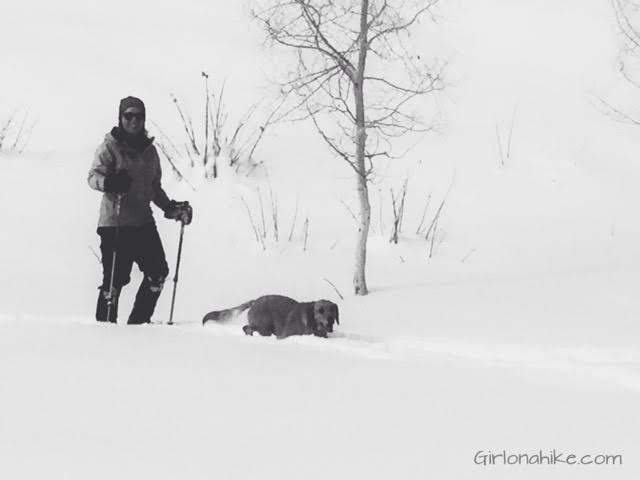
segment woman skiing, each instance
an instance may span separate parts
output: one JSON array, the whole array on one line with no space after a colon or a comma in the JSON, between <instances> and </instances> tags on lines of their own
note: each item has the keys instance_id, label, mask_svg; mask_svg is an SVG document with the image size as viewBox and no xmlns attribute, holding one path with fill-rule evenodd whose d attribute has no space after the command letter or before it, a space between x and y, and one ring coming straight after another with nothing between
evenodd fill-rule
<instances>
[{"instance_id":1,"label":"woman skiing","mask_svg":"<svg viewBox=\"0 0 640 480\"><path fill-rule=\"evenodd\" d=\"M192 211L188 202L178 202L169 199L161 185L161 168L157 151L145 128L146 109L142 100L134 97L126 97L120 101L118 125L107 134L104 141L98 148L88 176L88 182L91 188L104 192L101 205L97 232L100 236L103 274L96 307L96 320L116 323L120 288L129 283L131 270L134 262L138 265L144 276L138 290L132 311L128 319L128 324L138 324L149 323L169 271L160 237L157 231L150 205L150 201L163 210L165 217L189 224L192 217Z\"/></svg>"}]
</instances>

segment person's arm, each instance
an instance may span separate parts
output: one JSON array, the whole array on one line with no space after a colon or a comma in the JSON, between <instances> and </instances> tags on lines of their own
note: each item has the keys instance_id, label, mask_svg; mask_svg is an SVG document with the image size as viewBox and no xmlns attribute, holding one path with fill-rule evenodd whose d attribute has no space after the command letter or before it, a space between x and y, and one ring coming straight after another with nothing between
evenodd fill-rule
<instances>
[{"instance_id":1,"label":"person's arm","mask_svg":"<svg viewBox=\"0 0 640 480\"><path fill-rule=\"evenodd\" d=\"M114 171L114 164L115 160L106 146L103 143L96 151L94 159L88 174L88 184L92 189L104 192L105 190L105 180L106 176Z\"/></svg>"},{"instance_id":2,"label":"person's arm","mask_svg":"<svg viewBox=\"0 0 640 480\"><path fill-rule=\"evenodd\" d=\"M152 183L152 186L154 194L153 201L158 207L164 211L165 218L173 219L182 222L183 225L187 225L191 223L193 214L192 208L188 201L180 202L174 200L170 200L166 193L161 186L161 181L162 173L159 158L156 150L155 154L156 158L157 171Z\"/></svg>"},{"instance_id":3,"label":"person's arm","mask_svg":"<svg viewBox=\"0 0 640 480\"><path fill-rule=\"evenodd\" d=\"M88 175L88 182L90 187L94 189L102 192L123 194L129 191L131 186L132 180L125 168L115 172L115 158L107 146L103 144L97 149L94 161Z\"/></svg>"},{"instance_id":4,"label":"person's arm","mask_svg":"<svg viewBox=\"0 0 640 480\"><path fill-rule=\"evenodd\" d=\"M156 163L157 166L156 171L154 178L152 182L152 186L154 195L153 200L154 204L160 208L161 210L166 211L167 207L169 206L170 200L166 193L163 189L161 185L162 172L160 164L160 159L155 151Z\"/></svg>"}]
</instances>

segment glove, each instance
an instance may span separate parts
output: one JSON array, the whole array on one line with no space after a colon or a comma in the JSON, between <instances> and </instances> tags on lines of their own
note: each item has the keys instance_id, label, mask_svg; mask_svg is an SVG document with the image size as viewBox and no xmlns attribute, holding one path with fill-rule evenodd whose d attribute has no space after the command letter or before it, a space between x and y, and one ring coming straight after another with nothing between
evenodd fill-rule
<instances>
[{"instance_id":1,"label":"glove","mask_svg":"<svg viewBox=\"0 0 640 480\"><path fill-rule=\"evenodd\" d=\"M193 214L192 208L188 201L180 202L176 201L172 199L164 211L165 218L172 219L179 221L183 224L187 225L191 223Z\"/></svg>"},{"instance_id":2,"label":"glove","mask_svg":"<svg viewBox=\"0 0 640 480\"><path fill-rule=\"evenodd\" d=\"M132 179L128 173L127 169L121 169L114 173L107 175L104 180L104 191L108 193L126 193L130 190Z\"/></svg>"}]
</instances>

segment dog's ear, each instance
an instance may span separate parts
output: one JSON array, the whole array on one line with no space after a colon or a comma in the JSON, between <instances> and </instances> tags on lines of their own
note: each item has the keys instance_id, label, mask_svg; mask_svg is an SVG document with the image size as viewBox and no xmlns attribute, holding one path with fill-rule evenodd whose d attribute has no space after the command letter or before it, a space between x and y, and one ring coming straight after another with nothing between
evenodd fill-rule
<instances>
[{"instance_id":1,"label":"dog's ear","mask_svg":"<svg viewBox=\"0 0 640 480\"><path fill-rule=\"evenodd\" d=\"M333 303L334 312L335 314L336 324L340 325L339 318L339 309L337 305L338 304Z\"/></svg>"},{"instance_id":2,"label":"dog's ear","mask_svg":"<svg viewBox=\"0 0 640 480\"><path fill-rule=\"evenodd\" d=\"M315 302L310 302L306 304L306 314L308 327L311 331L315 331L317 328L317 321L315 315Z\"/></svg>"}]
</instances>

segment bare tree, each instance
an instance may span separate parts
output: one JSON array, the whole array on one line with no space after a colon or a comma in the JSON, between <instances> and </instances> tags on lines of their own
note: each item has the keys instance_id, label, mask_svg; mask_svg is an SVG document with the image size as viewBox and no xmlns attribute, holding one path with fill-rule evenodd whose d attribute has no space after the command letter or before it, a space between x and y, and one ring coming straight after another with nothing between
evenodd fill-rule
<instances>
[{"instance_id":1,"label":"bare tree","mask_svg":"<svg viewBox=\"0 0 640 480\"><path fill-rule=\"evenodd\" d=\"M621 77L633 87L640 88L640 0L610 0L613 9L620 34L621 42L618 59L618 69ZM640 125L640 118L622 107L613 104L601 98L596 98L596 106L604 113L618 122L633 125Z\"/></svg>"},{"instance_id":2,"label":"bare tree","mask_svg":"<svg viewBox=\"0 0 640 480\"><path fill-rule=\"evenodd\" d=\"M291 99L291 106L284 111L289 119L310 119L330 150L344 160L355 172L359 205L358 233L353 284L355 293L362 296L368 293L365 273L367 245L371 214L368 189L376 157L397 158L393 147L398 147L398 139L408 133L423 133L431 130L415 112L418 99L442 88L442 65L428 65L412 45L411 33L424 17L431 16L431 9L439 0L260 0L253 11L253 16L262 26L272 44L295 52L295 67L279 82L282 93Z\"/></svg>"},{"instance_id":3,"label":"bare tree","mask_svg":"<svg viewBox=\"0 0 640 480\"><path fill-rule=\"evenodd\" d=\"M621 58L623 75L628 76L624 66L626 54L637 54L640 50L640 30L639 26L640 16L640 1L636 0L610 0L615 14L617 23L620 31L623 36L624 45L621 53L623 58ZM630 76L628 80L637 85L636 81Z\"/></svg>"}]
</instances>

